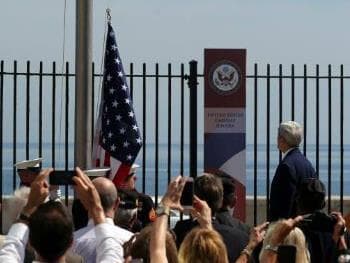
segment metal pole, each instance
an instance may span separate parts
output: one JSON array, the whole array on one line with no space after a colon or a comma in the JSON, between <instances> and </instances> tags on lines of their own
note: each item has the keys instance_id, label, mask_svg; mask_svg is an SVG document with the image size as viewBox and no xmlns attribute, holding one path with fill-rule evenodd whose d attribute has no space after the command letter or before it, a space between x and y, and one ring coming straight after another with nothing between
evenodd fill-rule
<instances>
[{"instance_id":1,"label":"metal pole","mask_svg":"<svg viewBox=\"0 0 350 263\"><path fill-rule=\"evenodd\" d=\"M92 27L93 17L92 13L93 5L93 0L76 0L76 55L75 66L76 74L75 85L76 89L75 100L75 166L78 166L84 169L90 167L92 145L91 140L92 136L91 132L92 122L91 124L92 104Z\"/></svg>"},{"instance_id":2,"label":"metal pole","mask_svg":"<svg viewBox=\"0 0 350 263\"><path fill-rule=\"evenodd\" d=\"M196 178L197 174L197 88L198 84L197 77L197 61L193 60L189 62L190 68L190 73L189 78L188 85L190 89L190 119L189 117L190 125L190 176L194 178Z\"/></svg>"}]
</instances>

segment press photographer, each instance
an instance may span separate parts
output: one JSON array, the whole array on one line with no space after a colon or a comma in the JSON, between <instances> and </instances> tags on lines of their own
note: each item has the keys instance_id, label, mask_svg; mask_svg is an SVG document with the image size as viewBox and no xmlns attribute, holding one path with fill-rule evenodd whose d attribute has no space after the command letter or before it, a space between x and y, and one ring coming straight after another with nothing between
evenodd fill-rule
<instances>
[{"instance_id":1,"label":"press photographer","mask_svg":"<svg viewBox=\"0 0 350 263\"><path fill-rule=\"evenodd\" d=\"M311 262L333 262L337 255L340 249L346 249L346 245L344 240L345 226L345 221L340 213L334 212L329 215L323 212L322 210L325 206L325 199L326 193L324 184L319 179L310 179L302 182L299 189L297 199L297 213L304 216L303 220L300 221L297 226L304 232L310 253L311 258Z\"/></svg>"}]
</instances>

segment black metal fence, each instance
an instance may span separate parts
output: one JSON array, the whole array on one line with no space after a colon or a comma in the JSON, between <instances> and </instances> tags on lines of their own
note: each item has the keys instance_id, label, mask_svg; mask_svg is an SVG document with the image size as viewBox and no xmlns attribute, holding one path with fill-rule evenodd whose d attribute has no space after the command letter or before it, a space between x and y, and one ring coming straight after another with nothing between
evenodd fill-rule
<instances>
[{"instance_id":1,"label":"black metal fence","mask_svg":"<svg viewBox=\"0 0 350 263\"><path fill-rule=\"evenodd\" d=\"M247 194L254 197L254 224L259 220L257 205L258 196L264 196L269 204L269 187L275 168L282 155L277 151L275 141L278 124L284 120L296 120L304 124L304 142L302 146L303 151L313 163L321 179L327 184L328 198L340 198L340 211L343 211L343 196L350 194L350 188L346 184L346 176L350 169L345 162L349 157L348 137L344 138L344 134L349 134L349 118L343 114L349 112L349 105L344 102L344 97L348 99L350 90L346 89L350 76L344 74L343 65L334 69L330 65L324 69L318 65L311 67L305 66L298 68L292 64L289 68L255 65L246 77L247 87ZM137 160L143 166L140 172L141 180L137 184L140 190L154 196L157 204L159 196L163 194L171 177L177 174L189 174L194 175L203 168L203 75L198 73L196 61L186 64L175 65L169 64L162 68L158 63L149 68L146 64L138 65L130 64L127 70L130 89L134 104L136 117L141 127L144 144ZM74 167L74 75L68 62L58 72L55 61L45 69L43 63L34 66L28 61L21 70L16 60L10 65L1 60L0 69L0 194L2 198L18 187L18 180L13 164L20 160L44 156L43 166L70 169ZM100 90L100 76L93 65L93 123L97 107ZM67 186L65 192L67 202L71 191ZM332 210L331 203L328 201L328 210Z\"/></svg>"}]
</instances>

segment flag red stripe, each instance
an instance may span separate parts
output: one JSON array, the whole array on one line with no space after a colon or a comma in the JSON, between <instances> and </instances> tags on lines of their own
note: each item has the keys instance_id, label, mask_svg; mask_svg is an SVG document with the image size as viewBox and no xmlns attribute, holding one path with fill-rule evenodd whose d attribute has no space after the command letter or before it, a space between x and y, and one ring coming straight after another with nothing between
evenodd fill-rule
<instances>
[{"instance_id":1,"label":"flag red stripe","mask_svg":"<svg viewBox=\"0 0 350 263\"><path fill-rule=\"evenodd\" d=\"M105 152L104 165L105 167L109 167L110 165L110 153L106 151Z\"/></svg>"},{"instance_id":2,"label":"flag red stripe","mask_svg":"<svg viewBox=\"0 0 350 263\"><path fill-rule=\"evenodd\" d=\"M125 179L128 175L131 168L132 167L126 164L121 164L116 174L113 179L113 183L118 187L123 183Z\"/></svg>"}]
</instances>

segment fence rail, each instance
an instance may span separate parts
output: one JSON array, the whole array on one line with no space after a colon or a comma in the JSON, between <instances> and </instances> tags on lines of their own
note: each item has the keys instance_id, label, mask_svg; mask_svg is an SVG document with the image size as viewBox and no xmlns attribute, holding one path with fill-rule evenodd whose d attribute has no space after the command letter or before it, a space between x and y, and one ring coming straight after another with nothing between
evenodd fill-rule
<instances>
[{"instance_id":1,"label":"fence rail","mask_svg":"<svg viewBox=\"0 0 350 263\"><path fill-rule=\"evenodd\" d=\"M254 196L254 224L258 223L257 199L259 195L266 196L268 208L270 182L281 155L276 149L275 140L278 123L287 119L296 120L304 124L304 142L301 149L313 163L320 177L327 184L328 200L334 199L333 194L339 195L340 209L343 213L343 197L350 193L350 188L344 188L344 179L350 168L343 163L349 157L350 149L345 146L350 143L343 136L349 129L349 118L343 114L350 112L349 105L344 103L344 97L350 96L350 90L345 88L349 83L350 75L345 75L343 64L336 68L329 65L325 67L303 65L301 69L293 65L287 68L280 65L273 67L269 64L264 67L254 64L250 74L246 75L247 87L247 142L248 146L247 163L247 180L248 194ZM162 66L156 63L150 67L144 63L138 72L134 63L129 64L128 75L130 91L134 102L137 120L141 124L144 146L136 162L142 163L141 180L138 184L139 189L155 196L156 203L173 175L177 173L194 175L203 168L203 89L204 75L198 72L196 62L176 66L169 64ZM70 71L70 64L66 62L59 73L54 61L45 72L42 61L35 70L28 60L22 70L18 70L20 64L16 61L7 65L1 60L0 65L0 192L1 198L18 187L17 176L13 164L20 160L43 156L45 160L43 165L68 169L73 168L74 144L74 82L75 74ZM101 74L96 73L93 63L93 109L92 120L94 124L100 90L99 86ZM67 204L71 191L67 186L64 190ZM332 210L331 202L328 202L328 211ZM191 89L185 88L187 80Z\"/></svg>"}]
</instances>

